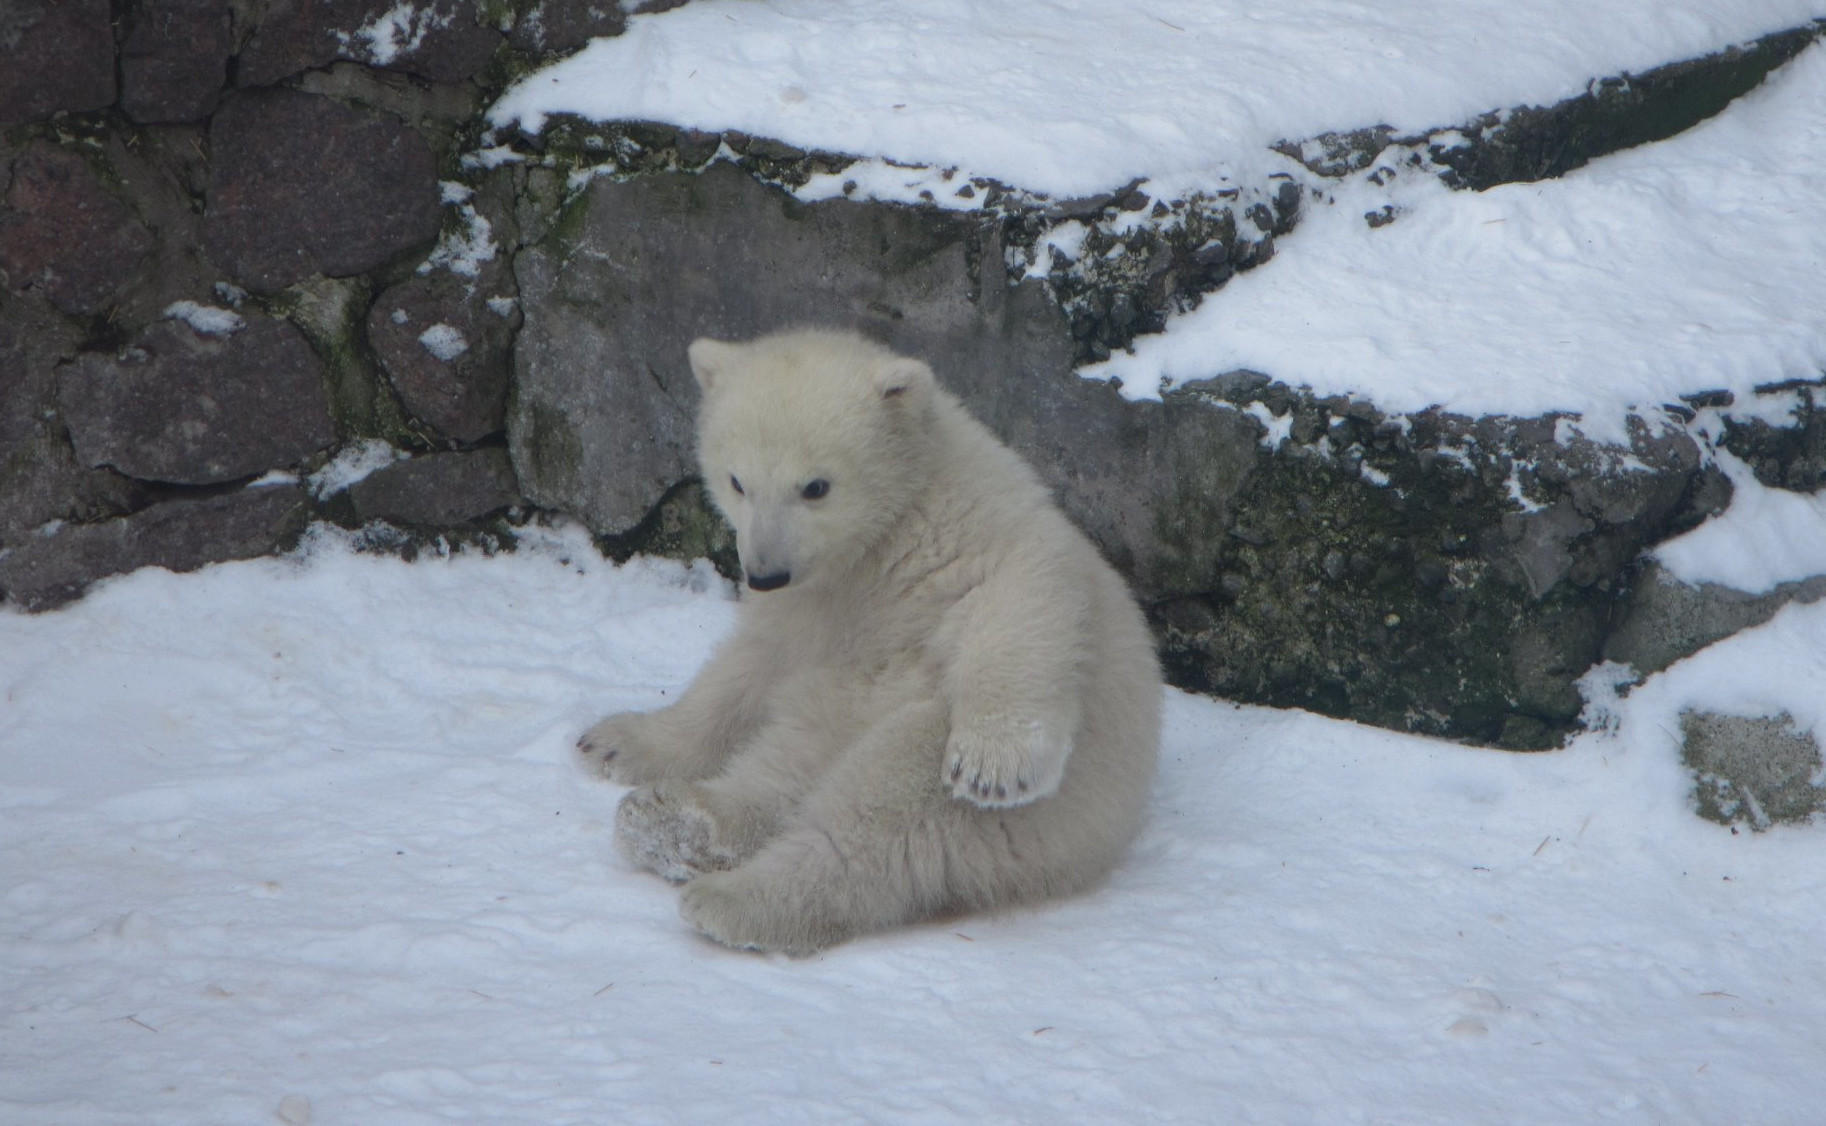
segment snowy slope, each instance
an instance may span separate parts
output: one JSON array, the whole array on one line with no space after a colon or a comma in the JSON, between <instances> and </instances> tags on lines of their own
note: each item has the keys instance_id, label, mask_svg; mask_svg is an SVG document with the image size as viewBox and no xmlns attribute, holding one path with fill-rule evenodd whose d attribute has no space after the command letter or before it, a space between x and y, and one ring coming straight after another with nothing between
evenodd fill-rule
<instances>
[{"instance_id":1,"label":"snowy slope","mask_svg":"<svg viewBox=\"0 0 1826 1126\"><path fill-rule=\"evenodd\" d=\"M1248 368L1324 394L1361 394L1392 414L1439 406L1464 414L1579 412L1590 437L1623 441L1623 418L1632 407L1654 409L1685 394L1724 389L1747 401L1759 385L1819 377L1826 368L1826 43L1817 43L1723 113L1674 138L1600 159L1557 180L1454 193L1424 172L1385 190L1360 176L1342 185L1277 246L1277 256L1136 346L1085 374L1121 377L1126 393L1146 395L1169 383ZM1391 203L1404 211L1392 224L1372 229L1362 217Z\"/></svg>"},{"instance_id":2,"label":"snowy slope","mask_svg":"<svg viewBox=\"0 0 1826 1126\"><path fill-rule=\"evenodd\" d=\"M729 592L707 573L656 563L612 569L574 532L515 556L402 562L352 554L326 535L308 560L235 563L180 577L153 570L110 582L77 606L39 617L0 613L0 1124L274 1122L281 1106L316 1123L529 1123L1216 1121L1243 1123L1808 1123L1818 1121L1818 1047L1826 1033L1826 836L1809 829L1738 835L1692 817L1672 740L1681 707L1790 705L1805 724L1826 666L1826 607L1798 610L1668 671L1619 702L1593 677L1601 729L1562 753L1513 756L1174 694L1152 825L1109 885L1075 900L1000 917L956 919L866 938L804 962L731 953L694 937L675 915L676 890L620 861L609 844L616 788L581 774L571 741L602 710L664 703L730 623Z\"/></svg>"},{"instance_id":3,"label":"snowy slope","mask_svg":"<svg viewBox=\"0 0 1826 1126\"><path fill-rule=\"evenodd\" d=\"M810 148L956 168L1026 189L1070 196L1112 190L1135 178L1177 179L1223 168L1246 174L1264 166L1270 144L1382 123L1407 131L1455 125L1494 108L1553 103L1580 94L1590 80L1704 54L1826 14L1818 0L1610 0L1597 9L1583 0L1531 0L1527 3L1327 0L1274 6L1240 0L1149 0L1145 3L1028 0L1017 7L985 0L696 0L678 10L631 19L628 31L521 81L491 111L496 122L519 121L536 130L550 113L571 112L602 120L656 120L708 130L741 130Z\"/></svg>"}]
</instances>

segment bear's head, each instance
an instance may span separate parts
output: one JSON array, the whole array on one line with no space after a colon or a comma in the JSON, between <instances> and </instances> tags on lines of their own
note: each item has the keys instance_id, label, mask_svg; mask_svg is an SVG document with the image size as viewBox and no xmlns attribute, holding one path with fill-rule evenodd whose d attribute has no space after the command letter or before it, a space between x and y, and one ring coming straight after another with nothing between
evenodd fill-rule
<instances>
[{"instance_id":1,"label":"bear's head","mask_svg":"<svg viewBox=\"0 0 1826 1126\"><path fill-rule=\"evenodd\" d=\"M758 591L815 588L853 567L897 523L925 486L931 472L934 401L939 392L930 369L920 361L902 357L854 334L796 330L737 344L701 338L690 346L689 359L701 393L698 423L698 453L704 483L734 529L748 586Z\"/></svg>"}]
</instances>

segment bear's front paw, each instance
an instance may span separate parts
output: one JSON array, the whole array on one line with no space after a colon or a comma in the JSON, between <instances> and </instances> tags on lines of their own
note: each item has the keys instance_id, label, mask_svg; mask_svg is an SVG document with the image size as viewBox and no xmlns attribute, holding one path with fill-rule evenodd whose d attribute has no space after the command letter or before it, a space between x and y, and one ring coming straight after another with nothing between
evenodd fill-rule
<instances>
[{"instance_id":1,"label":"bear's front paw","mask_svg":"<svg viewBox=\"0 0 1826 1126\"><path fill-rule=\"evenodd\" d=\"M976 719L953 731L948 743L941 779L956 797L985 808L998 809L1023 805L1056 792L1063 778L1065 764L1071 749L1069 740L1051 734L1042 722L1032 719Z\"/></svg>"},{"instance_id":2,"label":"bear's front paw","mask_svg":"<svg viewBox=\"0 0 1826 1126\"><path fill-rule=\"evenodd\" d=\"M617 808L615 830L617 839L633 861L673 882L682 882L700 874L734 867L738 857L720 842L716 820L700 798L693 783L663 782L638 788L625 796Z\"/></svg>"},{"instance_id":3,"label":"bear's front paw","mask_svg":"<svg viewBox=\"0 0 1826 1126\"><path fill-rule=\"evenodd\" d=\"M651 737L651 717L646 713L624 712L603 719L588 730L576 743L587 769L619 784L636 785L655 781L665 776L666 755Z\"/></svg>"}]
</instances>

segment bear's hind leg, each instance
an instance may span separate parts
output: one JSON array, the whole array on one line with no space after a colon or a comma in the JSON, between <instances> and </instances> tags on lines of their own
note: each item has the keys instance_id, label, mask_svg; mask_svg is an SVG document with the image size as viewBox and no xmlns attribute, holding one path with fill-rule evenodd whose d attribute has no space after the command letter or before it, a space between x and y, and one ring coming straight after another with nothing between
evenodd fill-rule
<instances>
[{"instance_id":1,"label":"bear's hind leg","mask_svg":"<svg viewBox=\"0 0 1826 1126\"><path fill-rule=\"evenodd\" d=\"M845 752L772 841L734 869L708 872L691 880L683 891L681 914L702 932L731 947L805 954L859 934L916 920L952 908L1015 899L1024 880L1012 837L998 825L999 816L951 797L935 770L946 743L947 710L935 701L899 708Z\"/></svg>"}]
</instances>

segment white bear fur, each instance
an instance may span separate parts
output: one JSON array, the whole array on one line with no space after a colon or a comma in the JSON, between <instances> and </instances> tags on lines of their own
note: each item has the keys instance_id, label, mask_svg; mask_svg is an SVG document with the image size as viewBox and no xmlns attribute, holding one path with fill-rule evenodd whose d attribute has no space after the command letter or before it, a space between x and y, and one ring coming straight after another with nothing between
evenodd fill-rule
<instances>
[{"instance_id":1,"label":"white bear fur","mask_svg":"<svg viewBox=\"0 0 1826 1126\"><path fill-rule=\"evenodd\" d=\"M995 907L1080 890L1108 873L1139 828L1157 756L1162 688L1151 637L1125 583L1056 507L1034 473L938 385L928 367L849 334L800 330L738 344L699 339L688 352L700 388L699 455L703 480L733 527L749 585L735 631L676 703L657 712L611 715L579 740L587 760L614 781L635 786L618 809L616 834L631 858L684 886L681 913L708 936L733 947L805 953L860 933L954 911Z\"/></svg>"}]
</instances>

